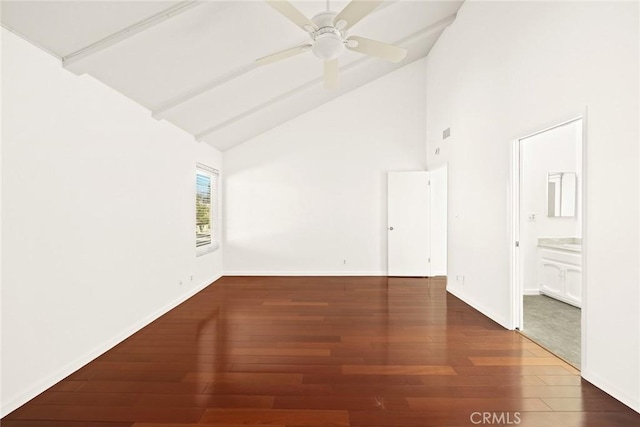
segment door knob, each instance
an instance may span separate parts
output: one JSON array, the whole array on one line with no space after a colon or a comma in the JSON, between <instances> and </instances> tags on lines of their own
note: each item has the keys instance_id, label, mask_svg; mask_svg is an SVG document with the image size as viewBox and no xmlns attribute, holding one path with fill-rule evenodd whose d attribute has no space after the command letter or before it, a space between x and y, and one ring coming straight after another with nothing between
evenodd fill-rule
<instances>
[{"instance_id":1,"label":"door knob","mask_svg":"<svg viewBox=\"0 0 640 427\"><path fill-rule=\"evenodd\" d=\"M388 230L393 231L394 228L392 226L388 228L390 229Z\"/></svg>"}]
</instances>

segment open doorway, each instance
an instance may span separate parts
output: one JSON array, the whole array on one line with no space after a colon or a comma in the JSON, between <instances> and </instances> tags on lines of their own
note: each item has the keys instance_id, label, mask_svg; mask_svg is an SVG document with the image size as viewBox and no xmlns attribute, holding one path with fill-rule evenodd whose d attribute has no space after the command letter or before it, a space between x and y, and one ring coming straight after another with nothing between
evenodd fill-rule
<instances>
[{"instance_id":1,"label":"open doorway","mask_svg":"<svg viewBox=\"0 0 640 427\"><path fill-rule=\"evenodd\" d=\"M583 176L583 117L574 119L516 140L514 163L514 185L517 189L514 199L514 233L516 237L514 280L516 313L515 326L524 334L553 353L579 368L581 364L582 310L583 295L582 276L583 211L584 205L582 198Z\"/></svg>"}]
</instances>

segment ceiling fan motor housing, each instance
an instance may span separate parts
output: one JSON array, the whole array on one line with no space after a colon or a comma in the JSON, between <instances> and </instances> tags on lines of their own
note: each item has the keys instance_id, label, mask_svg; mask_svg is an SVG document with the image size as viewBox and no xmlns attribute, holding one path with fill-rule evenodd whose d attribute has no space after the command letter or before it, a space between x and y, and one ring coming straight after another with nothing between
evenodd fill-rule
<instances>
[{"instance_id":1,"label":"ceiling fan motor housing","mask_svg":"<svg viewBox=\"0 0 640 427\"><path fill-rule=\"evenodd\" d=\"M317 25L318 29L310 35L314 40L312 50L314 55L321 59L328 60L337 58L345 51L345 33L334 26L334 19L337 14L337 12L327 11L315 15L311 20Z\"/></svg>"}]
</instances>

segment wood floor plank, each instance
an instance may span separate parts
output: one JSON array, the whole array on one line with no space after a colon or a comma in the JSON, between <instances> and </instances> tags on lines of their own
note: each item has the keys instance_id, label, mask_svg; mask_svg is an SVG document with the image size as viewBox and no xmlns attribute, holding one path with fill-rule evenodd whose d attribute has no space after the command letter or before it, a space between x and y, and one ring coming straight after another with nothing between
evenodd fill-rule
<instances>
[{"instance_id":1,"label":"wood floor plank","mask_svg":"<svg viewBox=\"0 0 640 427\"><path fill-rule=\"evenodd\" d=\"M535 385L548 385L541 379L534 375L503 375L498 374L494 375L470 375L466 376L458 375L454 376L450 375L440 376L436 375L422 376L415 377L420 380L422 384L436 386L440 385L451 386L476 386L480 387L497 386L512 386Z\"/></svg>"},{"instance_id":2,"label":"wood floor plank","mask_svg":"<svg viewBox=\"0 0 640 427\"><path fill-rule=\"evenodd\" d=\"M248 424L244 424L214 423L199 423L195 424L191 423L136 423L131 427L246 427ZM287 427L287 426L280 424L269 424L269 427Z\"/></svg>"},{"instance_id":3,"label":"wood floor plank","mask_svg":"<svg viewBox=\"0 0 640 427\"><path fill-rule=\"evenodd\" d=\"M469 421L469 415L458 411L449 411L445 410L437 411L378 411L349 411L351 426L366 427L396 427L400 426L407 427L450 426L472 425Z\"/></svg>"},{"instance_id":4,"label":"wood floor plank","mask_svg":"<svg viewBox=\"0 0 640 427\"><path fill-rule=\"evenodd\" d=\"M31 404L38 405L66 405L89 406L132 406L139 398L138 393L122 393L118 392L114 393L96 392L89 392L75 393L51 391L46 393L41 394L31 401Z\"/></svg>"},{"instance_id":5,"label":"wood floor plank","mask_svg":"<svg viewBox=\"0 0 640 427\"><path fill-rule=\"evenodd\" d=\"M520 426L541 427L627 427L640 425L640 415L582 379L578 371L518 333L506 330L447 292L444 279L364 277L224 277L2 419L2 427L234 427L254 425L277 427L327 426L378 427L474 426L471 417L473 413L521 414Z\"/></svg>"},{"instance_id":6,"label":"wood floor plank","mask_svg":"<svg viewBox=\"0 0 640 427\"><path fill-rule=\"evenodd\" d=\"M521 365L546 365L544 366L555 365L563 366L567 363L555 357L468 357L474 365L483 366L498 366Z\"/></svg>"},{"instance_id":7,"label":"wood floor plank","mask_svg":"<svg viewBox=\"0 0 640 427\"><path fill-rule=\"evenodd\" d=\"M246 427L248 424L239 424L217 423L199 423L195 424L191 423L136 423L131 427ZM281 425L273 424L269 424L269 427L287 427L287 426L280 424Z\"/></svg>"},{"instance_id":8,"label":"wood floor plank","mask_svg":"<svg viewBox=\"0 0 640 427\"><path fill-rule=\"evenodd\" d=\"M246 373L224 372L199 372L197 373L187 373L181 381L198 383L207 382L214 382L217 384L238 384L256 382L263 384L302 384L303 375L299 373Z\"/></svg>"},{"instance_id":9,"label":"wood floor plank","mask_svg":"<svg viewBox=\"0 0 640 427\"><path fill-rule=\"evenodd\" d=\"M254 410L216 409L208 409L200 421L204 423L227 423L269 425L275 424L280 425L311 426L349 426L349 415L347 411L337 410L292 409Z\"/></svg>"},{"instance_id":10,"label":"wood floor plank","mask_svg":"<svg viewBox=\"0 0 640 427\"><path fill-rule=\"evenodd\" d=\"M322 357L331 355L330 349L319 349L297 348L239 348L230 350L228 354L233 355L252 355L275 356L318 356Z\"/></svg>"},{"instance_id":11,"label":"wood floor plank","mask_svg":"<svg viewBox=\"0 0 640 427\"><path fill-rule=\"evenodd\" d=\"M107 393L157 393L180 394L197 394L202 392L209 384L209 382L193 382L189 383L177 382L158 382L136 381L90 381L83 387L82 391L86 393L94 392Z\"/></svg>"},{"instance_id":12,"label":"wood floor plank","mask_svg":"<svg viewBox=\"0 0 640 427\"><path fill-rule=\"evenodd\" d=\"M367 375L457 375L456 371L450 366L433 366L425 365L421 366L389 365L343 365L342 369L342 373L348 375L354 374Z\"/></svg>"},{"instance_id":13,"label":"wood floor plank","mask_svg":"<svg viewBox=\"0 0 640 427\"><path fill-rule=\"evenodd\" d=\"M240 395L207 395L199 394L189 395L179 394L175 395L167 394L142 394L136 399L135 406L144 407L182 407L219 408L256 408L267 409L273 407L274 400L274 396Z\"/></svg>"},{"instance_id":14,"label":"wood floor plank","mask_svg":"<svg viewBox=\"0 0 640 427\"><path fill-rule=\"evenodd\" d=\"M384 374L383 375L377 374L366 375L358 374L351 374L347 375L341 374L305 374L303 378L303 383L308 384L369 384L373 383L380 384L412 384L414 385L423 384L421 377L416 375Z\"/></svg>"},{"instance_id":15,"label":"wood floor plank","mask_svg":"<svg viewBox=\"0 0 640 427\"><path fill-rule=\"evenodd\" d=\"M250 382L239 384L224 384L210 383L201 394L222 395L246 395L263 396L267 395L280 396L300 395L307 396L326 396L330 394L332 390L330 385L322 384L263 384Z\"/></svg>"},{"instance_id":16,"label":"wood floor plank","mask_svg":"<svg viewBox=\"0 0 640 427\"><path fill-rule=\"evenodd\" d=\"M532 411L548 411L551 409L542 399L536 398L507 399L493 398L460 398L456 399L436 398L406 398L410 409L420 411L434 411L449 410L473 412L480 408L484 411L499 412Z\"/></svg>"},{"instance_id":17,"label":"wood floor plank","mask_svg":"<svg viewBox=\"0 0 640 427\"><path fill-rule=\"evenodd\" d=\"M274 408L283 409L312 409L335 410L390 410L394 411L401 410L409 410L409 404L405 398L380 396L363 396L334 396L316 397L312 399L298 396L278 396L274 402Z\"/></svg>"},{"instance_id":18,"label":"wood floor plank","mask_svg":"<svg viewBox=\"0 0 640 427\"><path fill-rule=\"evenodd\" d=\"M339 374L341 371L341 365L325 364L282 364L260 363L238 363L232 365L228 370L232 372L257 373L279 373L324 374Z\"/></svg>"},{"instance_id":19,"label":"wood floor plank","mask_svg":"<svg viewBox=\"0 0 640 427\"><path fill-rule=\"evenodd\" d=\"M580 385L582 381L581 377L573 375L569 376L565 375L539 375L538 378L546 384L549 385L571 385L576 386Z\"/></svg>"},{"instance_id":20,"label":"wood floor plank","mask_svg":"<svg viewBox=\"0 0 640 427\"><path fill-rule=\"evenodd\" d=\"M10 415L10 419L37 420L81 421L86 422L100 421L105 422L131 422L135 421L156 422L189 422L194 423L198 422L205 412L205 408L139 407L98 406L53 405L31 406L21 408Z\"/></svg>"},{"instance_id":21,"label":"wood floor plank","mask_svg":"<svg viewBox=\"0 0 640 427\"><path fill-rule=\"evenodd\" d=\"M310 307L325 307L330 304L326 302L313 302L291 301L265 301L262 305L269 306L287 306Z\"/></svg>"},{"instance_id":22,"label":"wood floor plank","mask_svg":"<svg viewBox=\"0 0 640 427\"><path fill-rule=\"evenodd\" d=\"M128 422L110 422L88 421L75 421L39 420L25 420L3 419L2 422L2 427L132 427L132 423ZM192 423L191 427L194 427Z\"/></svg>"}]
</instances>

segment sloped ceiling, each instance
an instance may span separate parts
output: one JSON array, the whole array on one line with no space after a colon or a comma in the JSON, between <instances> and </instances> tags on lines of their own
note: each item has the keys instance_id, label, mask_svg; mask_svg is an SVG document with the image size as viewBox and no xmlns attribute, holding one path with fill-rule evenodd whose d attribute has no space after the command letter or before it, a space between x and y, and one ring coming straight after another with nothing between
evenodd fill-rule
<instances>
[{"instance_id":1,"label":"sloped ceiling","mask_svg":"<svg viewBox=\"0 0 640 427\"><path fill-rule=\"evenodd\" d=\"M155 118L168 120L185 131L221 150L228 149L402 66L425 56L443 31L454 19L462 1L404 1L384 2L371 14L350 29L349 33L406 47L409 53L401 63L394 64L348 51L339 58L340 88L325 90L322 79L323 63L310 52L258 68L254 60L269 54L309 42L309 36L264 2L258 1L158 2L96 1L2 1L2 25L59 58L66 69L78 74L87 73L149 109ZM293 5L309 18L327 9L325 1L292 1ZM348 1L330 1L330 10L341 11Z\"/></svg>"}]
</instances>

